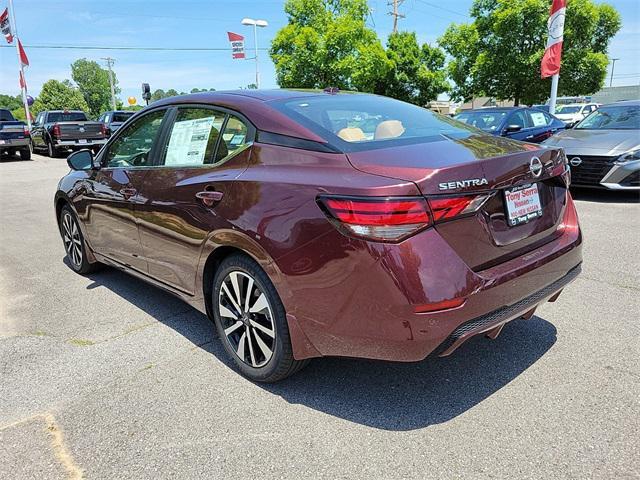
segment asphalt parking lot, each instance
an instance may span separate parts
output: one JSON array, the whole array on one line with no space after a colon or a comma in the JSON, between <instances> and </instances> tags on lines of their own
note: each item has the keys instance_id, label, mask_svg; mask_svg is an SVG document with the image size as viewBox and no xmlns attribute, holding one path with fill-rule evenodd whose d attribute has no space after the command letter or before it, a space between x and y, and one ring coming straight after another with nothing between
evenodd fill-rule
<instances>
[{"instance_id":1,"label":"asphalt parking lot","mask_svg":"<svg viewBox=\"0 0 640 480\"><path fill-rule=\"evenodd\" d=\"M0 173L0 478L303 478L603 478L640 478L640 341L640 207L636 196L599 192L576 192L584 236L584 272L554 303L542 306L533 319L512 321L495 341L474 338L448 359L430 359L411 365L344 359L317 359L295 377L275 385L255 385L232 371L208 319L185 304L140 281L109 268L86 277L76 275L63 261L64 253L53 215L52 199L58 179L68 171L65 160L34 156L33 162L2 161Z\"/></svg>"}]
</instances>

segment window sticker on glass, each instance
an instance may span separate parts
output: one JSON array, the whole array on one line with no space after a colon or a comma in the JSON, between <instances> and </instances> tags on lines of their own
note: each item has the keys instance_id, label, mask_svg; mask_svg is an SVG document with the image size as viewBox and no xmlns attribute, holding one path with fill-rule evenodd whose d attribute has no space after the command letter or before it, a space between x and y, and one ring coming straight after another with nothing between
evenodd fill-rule
<instances>
[{"instance_id":1,"label":"window sticker on glass","mask_svg":"<svg viewBox=\"0 0 640 480\"><path fill-rule=\"evenodd\" d=\"M235 134L237 135L233 135L229 142L229 144L235 146L243 144L245 141L245 134Z\"/></svg>"},{"instance_id":2,"label":"window sticker on glass","mask_svg":"<svg viewBox=\"0 0 640 480\"><path fill-rule=\"evenodd\" d=\"M533 122L534 127L542 126L547 124L545 116L543 112L530 112L531 117Z\"/></svg>"},{"instance_id":3,"label":"window sticker on glass","mask_svg":"<svg viewBox=\"0 0 640 480\"><path fill-rule=\"evenodd\" d=\"M165 165L169 166L192 165L200 165L204 164L207 147L213 127L219 130L221 121L216 122L215 116L210 117L201 118L190 120L178 121L174 123L166 154Z\"/></svg>"}]
</instances>

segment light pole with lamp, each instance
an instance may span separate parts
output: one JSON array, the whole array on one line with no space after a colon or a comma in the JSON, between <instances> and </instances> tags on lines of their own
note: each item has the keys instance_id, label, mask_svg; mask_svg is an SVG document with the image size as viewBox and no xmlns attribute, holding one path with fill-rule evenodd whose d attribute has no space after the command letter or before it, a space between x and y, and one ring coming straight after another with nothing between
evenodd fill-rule
<instances>
[{"instance_id":1,"label":"light pole with lamp","mask_svg":"<svg viewBox=\"0 0 640 480\"><path fill-rule=\"evenodd\" d=\"M247 26L253 26L254 30L255 59L256 79L256 87L260 89L259 77L258 54L258 46L257 31L257 27L263 28L268 26L268 22L265 20L256 20L249 18L243 18L241 24Z\"/></svg>"},{"instance_id":2,"label":"light pole with lamp","mask_svg":"<svg viewBox=\"0 0 640 480\"><path fill-rule=\"evenodd\" d=\"M621 59L617 58L612 58L610 59L612 63L611 68L610 83L610 87L612 87L612 83L614 74L615 62Z\"/></svg>"}]
</instances>

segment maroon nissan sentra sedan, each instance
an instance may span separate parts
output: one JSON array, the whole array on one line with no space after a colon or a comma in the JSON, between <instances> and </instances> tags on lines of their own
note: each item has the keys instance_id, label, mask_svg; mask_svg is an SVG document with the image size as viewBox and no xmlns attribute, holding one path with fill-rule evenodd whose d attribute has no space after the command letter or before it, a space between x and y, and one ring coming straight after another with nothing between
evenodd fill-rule
<instances>
[{"instance_id":1,"label":"maroon nissan sentra sedan","mask_svg":"<svg viewBox=\"0 0 640 480\"><path fill-rule=\"evenodd\" d=\"M315 91L276 90L203 93L176 97L156 102L127 121L94 158L89 150L76 152L67 159L72 171L61 180L55 198L55 210L70 267L83 274L102 264L122 269L185 300L211 318L227 353L245 376L257 381L277 381L299 370L311 357L344 356L400 361L419 361L431 354L445 357L477 333L494 339L509 320L531 317L539 304L556 299L564 287L581 272L581 234L569 187L570 176L564 151L493 136L416 106L376 95Z\"/></svg>"}]
</instances>

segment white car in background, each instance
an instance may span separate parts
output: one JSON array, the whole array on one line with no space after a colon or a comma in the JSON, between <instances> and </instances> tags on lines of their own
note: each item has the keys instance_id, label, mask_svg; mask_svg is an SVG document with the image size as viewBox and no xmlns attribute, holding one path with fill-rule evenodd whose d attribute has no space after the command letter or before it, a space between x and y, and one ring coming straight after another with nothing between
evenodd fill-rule
<instances>
[{"instance_id":1,"label":"white car in background","mask_svg":"<svg viewBox=\"0 0 640 480\"><path fill-rule=\"evenodd\" d=\"M561 120L570 128L594 111L597 110L600 105L595 103L572 103L574 104L558 105L556 108L554 115Z\"/></svg>"}]
</instances>

